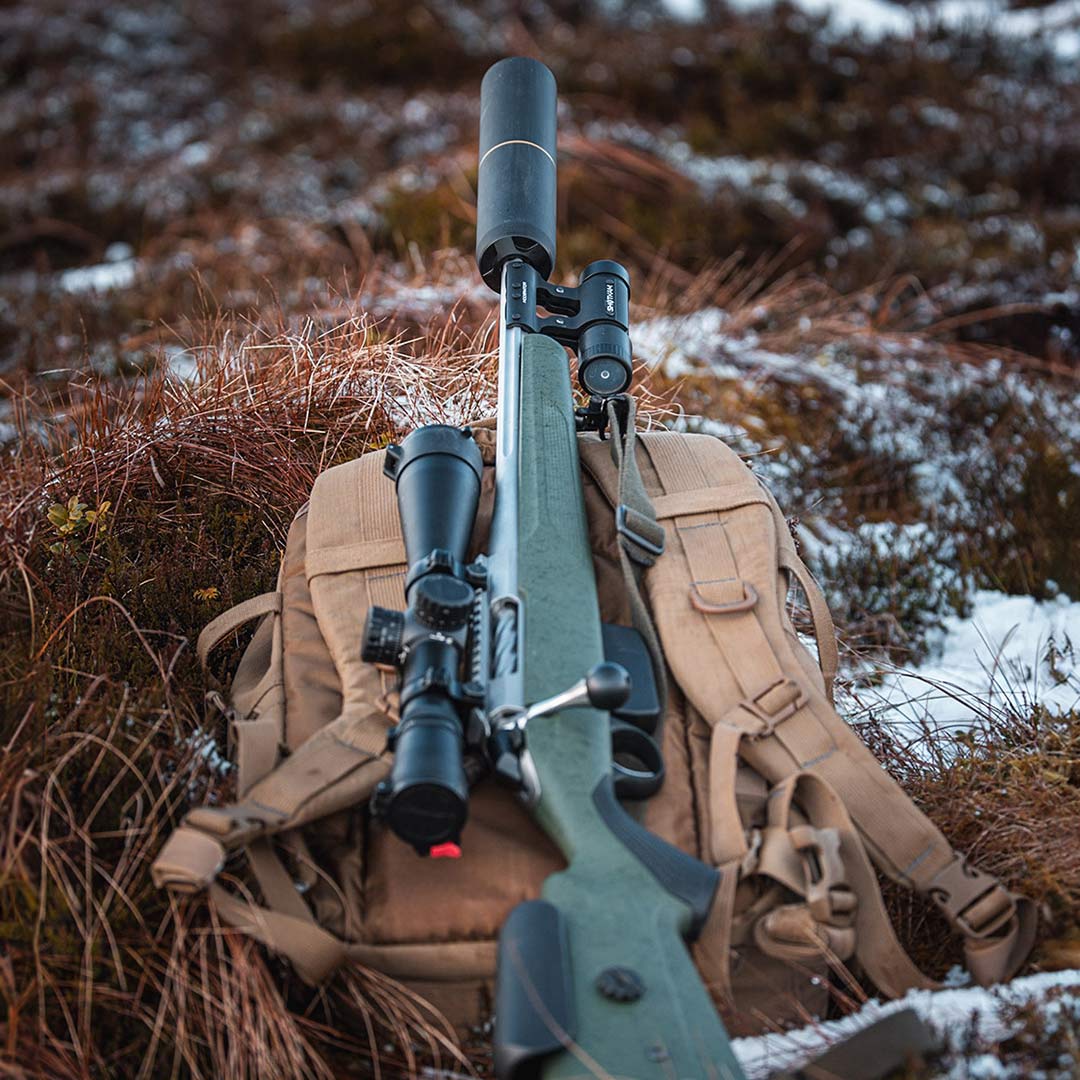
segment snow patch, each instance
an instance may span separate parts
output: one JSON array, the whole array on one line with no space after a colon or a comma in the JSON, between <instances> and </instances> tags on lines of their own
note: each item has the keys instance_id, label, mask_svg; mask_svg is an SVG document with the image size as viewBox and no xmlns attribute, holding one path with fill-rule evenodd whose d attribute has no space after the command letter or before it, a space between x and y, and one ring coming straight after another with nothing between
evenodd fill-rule
<instances>
[{"instance_id":1,"label":"snow patch","mask_svg":"<svg viewBox=\"0 0 1080 1080\"><path fill-rule=\"evenodd\" d=\"M169 374L178 380L185 382L195 382L199 373L198 360L194 350L188 349L178 346L169 345L165 347L164 352Z\"/></svg>"},{"instance_id":2,"label":"snow patch","mask_svg":"<svg viewBox=\"0 0 1080 1080\"><path fill-rule=\"evenodd\" d=\"M215 739L206 731L197 731L186 740L188 745L201 757L210 771L222 776L226 775L233 767L231 761L222 753Z\"/></svg>"},{"instance_id":3,"label":"snow patch","mask_svg":"<svg viewBox=\"0 0 1080 1080\"><path fill-rule=\"evenodd\" d=\"M68 270L60 274L60 286L64 291L77 294L88 293L100 293L131 287L135 280L138 267L138 260L131 258L123 258L116 261L108 262L88 267L81 267Z\"/></svg>"},{"instance_id":4,"label":"snow patch","mask_svg":"<svg viewBox=\"0 0 1080 1080\"><path fill-rule=\"evenodd\" d=\"M1080 604L1062 595L1048 601L984 590L974 593L972 614L968 618L946 617L935 658L913 670L890 672L879 686L858 693L858 700L902 740L920 743L929 735L952 735L989 722L996 717L1029 716L1037 705L1058 716L1080 708Z\"/></svg>"},{"instance_id":5,"label":"snow patch","mask_svg":"<svg viewBox=\"0 0 1080 1080\"><path fill-rule=\"evenodd\" d=\"M733 1040L733 1048L749 1080L763 1080L777 1070L794 1070L802 1067L817 1054L885 1016L911 1007L937 1032L944 1036L950 1050L960 1050L959 1040L975 1034L988 1043L998 1042L1010 1036L1014 1030L1006 1015L1010 1009L1037 1002L1050 1015L1056 1002L1046 1000L1057 991L1080 992L1080 969L1027 976L996 987L910 991L904 998L885 1003L872 999L859 1012L838 1020L819 1023L796 1031ZM965 1076L1012 1076L1017 1074L1004 1070L999 1073L968 1071ZM985 1056L1001 1069L1001 1063L990 1054L964 1062L969 1070Z\"/></svg>"},{"instance_id":6,"label":"snow patch","mask_svg":"<svg viewBox=\"0 0 1080 1080\"><path fill-rule=\"evenodd\" d=\"M1006 0L946 0L935 5L906 7L883 0L793 0L794 6L811 15L828 17L830 30L835 34L857 33L872 41L887 36L910 36L923 27L941 25L954 30L988 31L1000 36L1043 38L1060 60L1071 61L1080 57L1080 0L1059 0L1044 7L1010 10ZM738 11L750 11L774 6L774 0L729 0L731 6Z\"/></svg>"}]
</instances>

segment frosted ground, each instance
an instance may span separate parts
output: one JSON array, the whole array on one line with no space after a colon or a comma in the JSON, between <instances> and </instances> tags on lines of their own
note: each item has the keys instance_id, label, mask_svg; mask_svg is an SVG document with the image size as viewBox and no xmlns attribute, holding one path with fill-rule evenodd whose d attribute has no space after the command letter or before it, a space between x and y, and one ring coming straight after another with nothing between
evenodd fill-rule
<instances>
[{"instance_id":1,"label":"frosted ground","mask_svg":"<svg viewBox=\"0 0 1080 1080\"><path fill-rule=\"evenodd\" d=\"M368 31L359 5L268 3L253 33L238 34L228 5L35 0L0 12L0 67L14 73L0 125L15 165L0 174L0 374L16 391L0 400L0 444L15 442L21 388L55 401L54 423L78 413L80 386L138 395L147 374L168 370L178 402L196 389L208 340L224 354L267 322L323 386L351 359L321 347L344 321L397 316L410 337L453 311L470 333L490 315L492 300L469 266L472 142L483 53L536 47L550 57L564 88L565 253L618 257L634 267L636 354L681 412L666 422L724 437L773 486L836 613L843 649L839 702L845 716L922 777L947 777L946 764L1027 720L1066 725L1080 695L1080 515L1080 347L1080 208L1077 0L1018 10L988 0L902 5L880 0L799 0L776 12L753 0L723 6L683 0L674 30L637 5L615 30L574 23L579 5L540 2L490 20L451 0L425 5L406 33L419 58L373 70L356 64L356 42L391 50L403 27L392 18ZM908 1002L961 1043L939 1075L976 1078L1035 1075L1032 1064L1001 1066L999 1044L1027 1022L1023 1001L1033 1000L1042 1026L1029 1037L1063 1048L1078 1029L1076 971L1028 976L992 993L959 986ZM703 267L744 250L746 264L799 242L796 276L824 278L834 295L687 296ZM127 589L136 620L187 642L218 609L191 596L194 586L221 585L220 608L269 585L209 559L205 579L174 589L165 615L147 606L147 590ZM169 502L176 475L159 456L147 485L117 501L119 538L141 511L151 540L175 532L176 508L205 519L201 490ZM753 1076L796 1062L858 1019L738 1044ZM81 1051L91 1061L139 1010L105 975ZM174 716L151 690L133 704L115 663L103 663L99 715ZM225 783L224 741L192 710L199 784ZM430 399L421 378L384 405L394 420L425 415ZM1020 784L971 799L1000 819L1028 808ZM87 942L63 933L50 985L67 985ZM267 473L258 494L285 515L305 496ZM95 702L65 697L70 679L42 690L91 730ZM110 823L88 839L86 863L111 872ZM683 274L655 308L645 283L657 265ZM996 833L941 812L944 825L981 846ZM468 392L448 404L461 422L492 407ZM142 975L164 939L129 938ZM913 276L897 305L873 286L897 273ZM1037 1060L1047 1078L1075 1076L1076 1057ZM136 1073L147 1032L132 1026L124 1064ZM22 581L0 611L21 636ZM71 604L98 592L91 563L83 583L67 582ZM71 1030L54 1010L50 1047L68 1053ZM971 325L972 310L1000 304L1011 316ZM25 1024L16 1047L25 1061L37 1050ZM190 551L161 544L174 568ZM130 438L169 441L155 426ZM21 905L37 886L15 879ZM1076 932L1067 911L1051 932ZM47 776L54 757L25 762ZM290 1014L278 1012L267 1025L286 1030ZM961 346L973 340L996 345L977 354Z\"/></svg>"},{"instance_id":2,"label":"frosted ground","mask_svg":"<svg viewBox=\"0 0 1080 1080\"><path fill-rule=\"evenodd\" d=\"M926 520L868 521L846 511L840 493L822 486L816 471L815 446L773 436L752 409L722 420L686 412L666 421L676 428L709 432L726 440L749 460L797 520L796 531L806 557L836 610L872 603L845 575L849 566L881 559L897 560L902 572L895 586L920 592L920 607L899 637L875 641L873 647L843 649L838 706L853 724L873 722L904 752L928 763L947 761L977 733L992 741L1012 719L1040 711L1065 718L1080 708L1080 603L1049 580L1040 599L987 588L960 561L956 536L982 526L978 481L987 485L1020 484L1020 471L1010 478L990 430L969 429L959 442L946 429L951 402L999 394L1031 422L1045 426L1075 464L1080 450L1080 425L1074 391L1029 379L990 357L968 362L949 357L935 341L915 335L876 338L871 352L854 342L781 351L762 346L764 331L747 330L747 319L767 322L766 313L709 307L680 316L640 316L634 323L635 355L661 380L705 381L750 401L767 399L766 388L818 385L835 414L831 421L871 458L907 466ZM1051 1024L1080 1019L1080 970L1023 977L1006 986L985 990L964 985L967 977L957 968L943 991L912 993L901 1002L870 1002L854 1016L792 1032L739 1040L736 1049L752 1080L778 1069L796 1067L834 1040L900 1007L913 1007L947 1042L941 1076L956 1080L998 1080L1033 1075L1025 1065L1001 1066L992 1048L1022 1026L1023 1010L1036 1010ZM446 285L398 286L369 299L373 308L435 314L454 296L470 295L479 304L485 299L464 279ZM173 361L174 377L189 384L200 377L197 365ZM815 319L807 314L797 324L810 342L815 337ZM493 401L469 399L466 409L490 413ZM1065 1060L1047 1077L1070 1076L1074 1063ZM1000 543L1009 544L1009 522L997 522ZM423 392L401 405L414 414ZM113 287L104 273L91 287ZM914 658L908 664L892 659L907 652Z\"/></svg>"},{"instance_id":3,"label":"frosted ground","mask_svg":"<svg viewBox=\"0 0 1080 1080\"><path fill-rule=\"evenodd\" d=\"M945 422L950 401L968 391L981 392L994 385L1012 402L1021 402L1050 427L1051 435L1064 450L1080 447L1080 421L1075 394L1032 384L994 362L943 364L916 357L919 341L890 344L885 358L868 367L836 348L783 354L761 348L754 332L731 332L726 312L711 308L684 317L649 320L634 328L636 354L675 378L707 370L712 378L742 383L751 398L760 382L820 383L840 410L836 423L861 437L871 416L867 453L910 465L927 519L903 523L856 521L838 528L826 494L803 484L803 465L814 448L787 445L739 422L709 420L687 415L676 421L678 426L715 433L749 456L774 489L783 505L799 516L798 534L809 562L834 592L846 589L841 572L846 557L860 545L919 563L932 589L925 641L927 662L905 670L877 667L883 681L846 699L852 712L872 710L906 739L964 728L999 709L1029 710L1036 705L1064 714L1080 703L1080 604L1048 582L1052 598L1038 600L970 586L958 567L948 528L964 528L979 512L970 483L971 474L998 468L987 437L974 430L959 445L948 435ZM863 670L863 662L848 655L853 675ZM1019 479L1005 473L992 478L998 484ZM1073 456L1070 469L1080 476L1080 465Z\"/></svg>"},{"instance_id":4,"label":"frosted ground","mask_svg":"<svg viewBox=\"0 0 1080 1080\"><path fill-rule=\"evenodd\" d=\"M1020 483L1002 464L991 430L969 429L958 443L946 429L951 403L971 395L999 395L1050 431L1076 464L1080 435L1075 393L1031 380L992 358L969 363L948 358L932 340L915 336L878 339L869 353L859 343L797 346L786 352L768 346L767 313L708 307L683 315L656 316L639 310L633 329L636 356L661 380L708 381L717 400L734 391L749 407L722 418L684 413L669 421L677 428L708 431L727 440L766 478L789 513L798 516L798 540L835 609L864 605L869 599L844 576L849 565L887 557L911 568L914 586L925 594L916 621L905 626L906 639L885 641L891 648L844 649L839 707L853 723L875 722L902 748L928 760L946 760L974 729L991 738L1004 720L1040 709L1065 717L1080 705L1080 602L1049 581L1042 599L985 588L960 566L952 533L980 528L979 488L972 476L992 485ZM992 1048L1023 1025L1017 1014L1025 1007L1039 1011L1048 1023L1076 1021L1080 1005L1080 970L1024 977L1006 987L984 990L954 984L944 992L911 994L902 1003L870 1003L854 1016L792 1032L737 1041L736 1049L752 1080L763 1080L775 1069L796 1067L831 1042L897 1007L911 1006L952 1042L939 1075L954 1080L1002 1080L1032 1075L1024 1066L1001 1066ZM752 406L782 388L816 386L835 415L833 421L873 460L905 463L926 518L901 522L864 520L844 509L842 494L821 484L813 446L773 435ZM456 297L467 295L480 304L485 297L465 280L383 289L365 303L385 314L398 309L435 315ZM101 266L65 273L64 287L74 292L103 292L128 287L131 255L121 247ZM189 384L199 379L199 367L181 350L172 356L173 377ZM816 318L811 313L795 321L808 342L815 340ZM212 741L201 747L212 768L223 761ZM1072 1062L1065 1062L1046 1076L1071 1076ZM890 658L906 649L916 658L907 664ZM491 401L469 405L488 412Z\"/></svg>"},{"instance_id":5,"label":"frosted ground","mask_svg":"<svg viewBox=\"0 0 1080 1080\"><path fill-rule=\"evenodd\" d=\"M1034 380L991 358L960 362L943 354L938 343L915 335L878 338L869 353L859 343L810 345L783 352L766 346L767 310L732 313L719 307L708 307L682 315L655 316L639 311L633 329L636 356L663 380L705 380L751 403L779 387L817 386L834 414L834 421L870 458L906 466L925 520L869 521L846 513L840 493L822 486L815 468L815 446L773 436L751 407L726 419L683 413L669 422L678 428L712 432L746 455L798 521L797 533L807 559L838 610L870 602L844 575L851 563L890 558L911 569L912 581L898 580L924 593L915 621L882 648L844 650L838 704L852 723L875 722L902 749L926 760L947 760L973 731L991 739L1007 719L1040 710L1064 717L1080 708L1080 603L1049 580L1040 599L985 587L960 565L955 535L981 527L980 485L1020 484L1020 461L1002 461L991 430L968 429L961 441L950 436L947 421L952 403L970 396L1000 395L1032 422L1042 425L1072 458L1071 471L1079 474L1080 424L1074 392ZM737 1049L752 1078L797 1065L834 1039L896 1008L911 1005L940 1032L956 1034L943 1077L987 1079L1030 1075L1020 1067L1001 1067L991 1048L1019 1024L1015 1012L1025 1003L1052 1016L1076 1017L1080 971L1026 977L990 991L956 985L937 994L919 992L898 1003L870 1003L856 1016L790 1033L738 1041ZM400 310L434 316L462 295L481 305L486 296L464 277L437 285L397 283L363 299L369 309L384 315ZM130 282L131 252L117 248L105 264L64 274L64 287L74 292L124 289ZM200 374L189 355L178 351L170 361L174 377L191 384ZM795 323L810 342L815 338L816 319L808 314ZM906 664L890 658L907 650L915 659ZM1007 545L1009 523L995 524Z\"/></svg>"},{"instance_id":6,"label":"frosted ground","mask_svg":"<svg viewBox=\"0 0 1080 1080\"><path fill-rule=\"evenodd\" d=\"M1080 1018L1080 971L1067 971L1019 978L1005 986L988 989L954 986L935 991L913 991L900 1000L884 1003L873 1001L853 1016L781 1034L735 1040L734 1049L750 1080L766 1080L774 1071L795 1069L838 1040L887 1015L910 1007L926 1022L945 1047L945 1061L939 1076L946 1080L1020 1080L1025 1077L1074 1076L1075 1061L1066 1055L1057 1064L1058 1070L1034 1070L1027 1066L1004 1066L990 1048L1011 1036L1021 1025L1015 1012L1033 1008L1043 1011L1049 1024L1074 1023Z\"/></svg>"},{"instance_id":7,"label":"frosted ground","mask_svg":"<svg viewBox=\"0 0 1080 1080\"><path fill-rule=\"evenodd\" d=\"M871 557L899 557L918 569L916 587L931 590L916 664L896 664L871 653L844 650L838 706L851 722L875 721L903 752L924 760L946 761L975 734L992 740L1013 719L1044 709L1048 716L1074 716L1080 704L1080 602L1047 583L1052 595L1042 600L974 586L957 563L957 549L948 532L978 517L970 477L994 461L988 441L976 431L960 446L948 438L943 420L957 394L983 393L993 385L1049 423L1061 445L1073 453L1071 470L1077 471L1080 424L1075 393L1034 386L995 363L941 363L916 354L929 343L893 342L877 362L858 364L848 349L829 349L782 353L761 348L756 335L737 328L724 310L708 309L677 318L665 317L638 324L634 337L638 356L673 377L700 378L705 371L722 386L738 385L751 401L764 383L818 382L839 409L838 424L860 432L869 413L875 453L912 463L928 520L903 523L854 521L840 525L828 494L803 485L806 461L815 451L772 439L749 419L720 421L687 415L677 418L675 427L713 432L747 455L789 511L799 510L798 535L810 566L824 582L831 604L840 605L851 586L844 576L846 561L859 547ZM1029 1064L1004 1066L993 1047L1023 1027L1023 1009L1040 1012L1050 1026L1074 1024L1080 1014L1080 970L1020 978L998 989L962 988L912 993L901 1002L871 1002L851 1017L789 1033L737 1041L737 1053L753 1080L780 1068L797 1068L829 1043L898 1008L912 1006L947 1043L940 1076L956 1080L1075 1075L1076 1061L1066 1053L1056 1067L1034 1073ZM1010 483L1006 469L997 482Z\"/></svg>"},{"instance_id":8,"label":"frosted ground","mask_svg":"<svg viewBox=\"0 0 1080 1080\"><path fill-rule=\"evenodd\" d=\"M990 27L999 34L1043 38L1051 44L1059 57L1069 60L1080 58L1080 4L1075 0L1058 0L1043 7L1013 10L1002 0L944 0L909 6L881 0L794 0L794 7L809 14L828 16L831 31L837 35L857 34L871 39L887 34L908 35L923 27L939 24L955 29ZM664 0L665 5L674 16L691 22L704 15L703 0ZM731 0L731 6L742 12L775 6L775 0Z\"/></svg>"}]
</instances>

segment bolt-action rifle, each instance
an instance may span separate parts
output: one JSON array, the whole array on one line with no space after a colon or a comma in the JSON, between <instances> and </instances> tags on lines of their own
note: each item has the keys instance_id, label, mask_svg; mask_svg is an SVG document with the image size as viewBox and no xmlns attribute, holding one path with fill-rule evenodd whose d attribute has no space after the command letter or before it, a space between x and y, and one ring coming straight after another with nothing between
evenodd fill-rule
<instances>
[{"instance_id":1,"label":"bolt-action rifle","mask_svg":"<svg viewBox=\"0 0 1080 1080\"><path fill-rule=\"evenodd\" d=\"M373 812L424 856L460 842L470 783L485 770L515 789L565 856L568 866L545 881L540 898L513 909L499 937L495 1056L498 1077L743 1078L719 1018L684 945L704 924L719 882L718 873L660 840L625 811L619 800L653 792L663 776L659 752L648 733L662 712L648 650L632 629L601 625L579 470L577 430L604 430L609 402L625 394L631 380L628 272L614 261L593 262L574 287L549 284L555 261L556 175L556 86L551 72L539 62L516 57L494 64L482 82L476 256L481 277L501 297L494 513L488 553L469 565L465 560L480 495L481 455L468 431L437 424L419 428L387 453L386 474L394 479L407 555L406 612L372 608L364 630L364 659L398 667L401 720L392 733L394 768L374 797ZM565 345L577 353L579 379L590 405L575 410ZM663 546L641 535L636 539L659 555ZM613 737L623 763L613 762Z\"/></svg>"}]
</instances>

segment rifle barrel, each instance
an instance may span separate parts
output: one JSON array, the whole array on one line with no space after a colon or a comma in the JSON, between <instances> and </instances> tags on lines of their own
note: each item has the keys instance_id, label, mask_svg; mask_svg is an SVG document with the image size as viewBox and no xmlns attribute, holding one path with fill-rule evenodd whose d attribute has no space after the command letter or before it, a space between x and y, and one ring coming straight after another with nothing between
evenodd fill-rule
<instances>
[{"instance_id":1,"label":"rifle barrel","mask_svg":"<svg viewBox=\"0 0 1080 1080\"><path fill-rule=\"evenodd\" d=\"M521 357L524 332L520 327L509 325L506 315L507 286L503 284L500 315L496 459L495 466L495 495L488 563L493 653L487 705L489 717L522 708L525 704L521 663L521 620L518 574L518 527L519 505Z\"/></svg>"}]
</instances>

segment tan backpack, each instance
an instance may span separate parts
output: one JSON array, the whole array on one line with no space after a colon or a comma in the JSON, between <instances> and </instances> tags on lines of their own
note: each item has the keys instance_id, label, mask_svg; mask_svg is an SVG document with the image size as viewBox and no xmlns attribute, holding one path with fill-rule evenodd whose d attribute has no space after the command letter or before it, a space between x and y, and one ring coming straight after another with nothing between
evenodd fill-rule
<instances>
[{"instance_id":1,"label":"tan backpack","mask_svg":"<svg viewBox=\"0 0 1080 1080\"><path fill-rule=\"evenodd\" d=\"M666 432L632 433L625 440L580 436L584 494L603 619L648 630L650 610L668 668L668 702L661 738L667 775L662 790L640 808L643 822L667 841L712 865L728 869L693 957L735 1035L826 1012L830 979L861 972L886 996L933 985L903 951L886 916L876 871L932 899L962 938L967 966L984 985L1010 977L1029 954L1035 931L1034 907L964 861L882 768L831 705L837 658L833 625L819 587L801 561L776 501L735 453L714 437ZM235 805L193 809L165 845L152 870L157 884L186 894L206 889L219 917L287 957L304 980L317 984L346 962L370 966L401 980L464 1029L490 1014L497 934L508 912L562 865L561 855L510 793L487 781L473 789L460 859L422 859L365 813L370 793L390 769L384 734L394 720L394 675L360 661L361 628L368 606L402 607L405 564L393 484L383 477L381 450L323 472L291 527L276 591L248 600L215 619L198 638L199 659L250 619L260 621L234 677L228 701L211 694L229 718L238 789ZM786 603L795 583L805 592L815 627L821 666L796 636ZM486 468L473 552L483 550L492 510L493 469ZM234 855L251 869L247 885L227 888L217 879ZM494 458L492 429L473 431L488 466ZM666 533L665 553L654 559L648 538L657 539Z\"/></svg>"}]
</instances>

